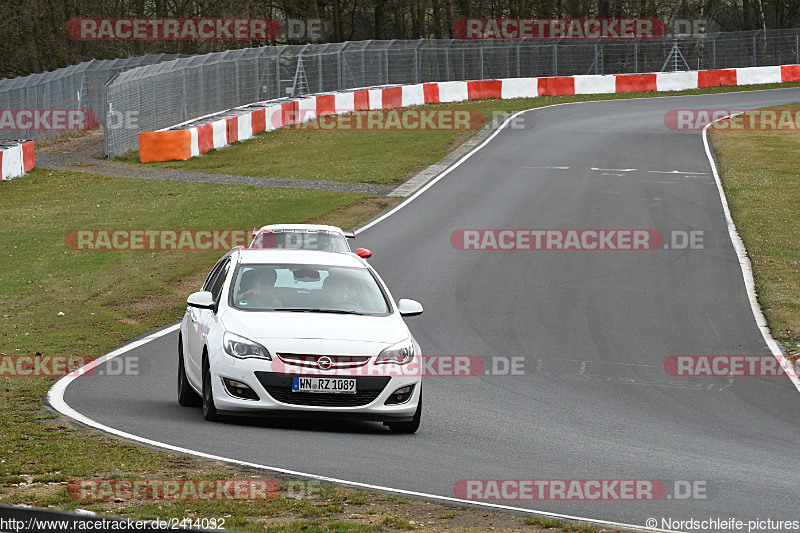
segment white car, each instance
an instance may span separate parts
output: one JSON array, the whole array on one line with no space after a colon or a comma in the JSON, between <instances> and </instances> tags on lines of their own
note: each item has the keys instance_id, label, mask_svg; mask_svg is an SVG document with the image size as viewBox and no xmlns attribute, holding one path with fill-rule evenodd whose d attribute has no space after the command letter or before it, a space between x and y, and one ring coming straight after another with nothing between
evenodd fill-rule
<instances>
[{"instance_id":1,"label":"white car","mask_svg":"<svg viewBox=\"0 0 800 533\"><path fill-rule=\"evenodd\" d=\"M352 252L346 239L355 239L355 231L346 232L335 226L311 224L275 224L261 227L253 231L253 239L249 248L270 249L303 249L344 253ZM370 251L359 247L355 252L358 256L366 259L372 256Z\"/></svg>"},{"instance_id":2,"label":"white car","mask_svg":"<svg viewBox=\"0 0 800 533\"><path fill-rule=\"evenodd\" d=\"M325 418L344 417L380 421L396 432L413 433L419 428L422 407L421 352L402 317L422 314L423 308L416 300L400 300L395 303L383 281L366 261L354 254L282 249L245 249L238 246L218 261L200 291L189 296L179 335L178 400L181 405L202 405L206 420L216 420L222 415L308 416Z\"/></svg>"}]
</instances>

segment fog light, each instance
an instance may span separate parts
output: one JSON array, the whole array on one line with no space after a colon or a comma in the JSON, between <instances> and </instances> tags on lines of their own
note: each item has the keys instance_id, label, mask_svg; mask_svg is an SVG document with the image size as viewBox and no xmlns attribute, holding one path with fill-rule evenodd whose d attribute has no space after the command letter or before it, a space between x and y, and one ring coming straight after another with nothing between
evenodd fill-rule
<instances>
[{"instance_id":1,"label":"fog light","mask_svg":"<svg viewBox=\"0 0 800 533\"><path fill-rule=\"evenodd\" d=\"M238 380L223 377L222 380L224 386L227 393L233 397L251 400L259 400L258 396L253 389L246 384Z\"/></svg>"},{"instance_id":2,"label":"fog light","mask_svg":"<svg viewBox=\"0 0 800 533\"><path fill-rule=\"evenodd\" d=\"M402 404L408 402L412 396L414 391L415 385L409 385L400 388L395 391L389 397L386 401L384 405L391 405Z\"/></svg>"}]
</instances>

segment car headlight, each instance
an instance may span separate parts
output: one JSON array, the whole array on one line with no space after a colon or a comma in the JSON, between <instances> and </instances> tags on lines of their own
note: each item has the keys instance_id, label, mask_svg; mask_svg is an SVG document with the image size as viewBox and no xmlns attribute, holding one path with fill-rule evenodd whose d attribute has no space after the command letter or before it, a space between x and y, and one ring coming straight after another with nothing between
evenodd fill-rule
<instances>
[{"instance_id":1,"label":"car headlight","mask_svg":"<svg viewBox=\"0 0 800 533\"><path fill-rule=\"evenodd\" d=\"M403 364L407 364L414 359L414 347L412 339L405 339L381 351L374 364L390 363Z\"/></svg>"},{"instance_id":2,"label":"car headlight","mask_svg":"<svg viewBox=\"0 0 800 533\"><path fill-rule=\"evenodd\" d=\"M271 355L267 349L259 343L229 332L225 332L223 338L223 345L225 352L233 357L240 358L259 358L272 360Z\"/></svg>"}]
</instances>

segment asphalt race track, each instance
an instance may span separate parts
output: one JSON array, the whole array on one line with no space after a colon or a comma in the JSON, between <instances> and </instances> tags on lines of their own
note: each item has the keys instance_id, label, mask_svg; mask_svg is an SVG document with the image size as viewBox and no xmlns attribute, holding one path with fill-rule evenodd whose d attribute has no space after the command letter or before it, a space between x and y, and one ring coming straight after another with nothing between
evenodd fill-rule
<instances>
[{"instance_id":1,"label":"asphalt race track","mask_svg":"<svg viewBox=\"0 0 800 533\"><path fill-rule=\"evenodd\" d=\"M744 93L599 102L557 106L526 112L524 129L507 129L408 205L359 235L356 244L373 250L372 262L395 296L421 300L426 313L407 321L426 355L479 355L490 368L495 357L524 357L524 374L426 378L423 423L417 435L395 435L376 423L270 422L206 423L200 409L182 408L176 402L176 331L124 354L138 357L139 376L94 375L71 382L64 399L72 409L104 425L160 442L244 461L386 487L452 497L454 484L461 479L652 479L664 481L668 495L656 501L503 501L504 505L643 526L648 518L697 519L797 519L798 467L793 459L800 432L797 409L800 394L788 378L677 378L666 375L663 362L671 355L770 354L753 316L701 134L670 131L663 122L667 110L700 108L751 109L800 101L800 88ZM450 244L450 235L458 229L646 229L703 232L703 248L644 251L459 251ZM676 479L705 487L705 498L671 498Z\"/></svg>"}]
</instances>

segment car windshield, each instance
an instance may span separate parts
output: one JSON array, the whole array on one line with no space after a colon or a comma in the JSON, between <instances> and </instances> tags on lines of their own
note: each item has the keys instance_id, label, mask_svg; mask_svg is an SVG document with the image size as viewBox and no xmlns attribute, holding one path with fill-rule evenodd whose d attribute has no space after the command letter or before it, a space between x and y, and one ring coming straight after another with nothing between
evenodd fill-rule
<instances>
[{"instance_id":1,"label":"car windshield","mask_svg":"<svg viewBox=\"0 0 800 533\"><path fill-rule=\"evenodd\" d=\"M389 310L387 299L377 281L367 268L346 267L321 265L273 264L240 265L234 278L231 293L231 305L237 309L267 311L308 312L367 315L386 315Z\"/></svg>"},{"instance_id":2,"label":"car windshield","mask_svg":"<svg viewBox=\"0 0 800 533\"><path fill-rule=\"evenodd\" d=\"M266 249L270 248L285 249L305 249L344 253L350 252L349 246L344 236L339 233L323 230L287 230L276 229L272 230L262 230L258 232L251 243L250 248Z\"/></svg>"}]
</instances>

